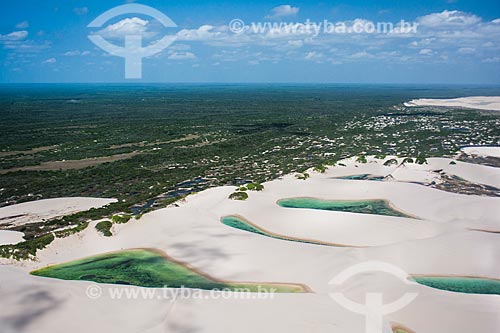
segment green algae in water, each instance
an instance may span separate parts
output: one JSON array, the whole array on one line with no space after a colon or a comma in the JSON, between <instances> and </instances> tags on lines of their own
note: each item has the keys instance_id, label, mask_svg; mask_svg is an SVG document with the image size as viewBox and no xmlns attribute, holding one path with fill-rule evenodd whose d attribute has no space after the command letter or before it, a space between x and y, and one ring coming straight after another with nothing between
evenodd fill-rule
<instances>
[{"instance_id":1,"label":"green algae in water","mask_svg":"<svg viewBox=\"0 0 500 333\"><path fill-rule=\"evenodd\" d=\"M313 240L299 239L275 234L268 232L253 225L241 218L237 216L226 216L221 219L221 222L226 225L234 228L242 230L269 237L276 239L296 242L309 244L329 246L348 246L341 244L335 244L318 241Z\"/></svg>"},{"instance_id":2,"label":"green algae in water","mask_svg":"<svg viewBox=\"0 0 500 333\"><path fill-rule=\"evenodd\" d=\"M305 288L301 285L287 284L276 284L230 283L218 281L189 268L182 264L169 259L158 252L144 249L134 249L95 256L36 270L30 273L33 275L66 280L81 280L102 283L129 285L147 287L194 288L210 290L217 289L227 289L240 292L242 288L252 292L274 288L276 292L304 292Z\"/></svg>"},{"instance_id":3,"label":"green algae in water","mask_svg":"<svg viewBox=\"0 0 500 333\"><path fill-rule=\"evenodd\" d=\"M221 222L226 225L234 228L254 233L274 238L282 239L284 239L268 233L248 223L242 219L238 217L234 216L226 216L221 219Z\"/></svg>"},{"instance_id":4,"label":"green algae in water","mask_svg":"<svg viewBox=\"0 0 500 333\"><path fill-rule=\"evenodd\" d=\"M423 285L437 289L448 291L472 294L489 294L500 295L500 280L468 277L412 277L413 280Z\"/></svg>"},{"instance_id":5,"label":"green algae in water","mask_svg":"<svg viewBox=\"0 0 500 333\"><path fill-rule=\"evenodd\" d=\"M335 211L356 213L380 215L402 217L411 217L390 207L387 201L383 200L349 200L345 201L341 200L327 200L312 198L290 198L288 199L282 199L278 201L278 205L285 208L298 208L313 209Z\"/></svg>"}]
</instances>

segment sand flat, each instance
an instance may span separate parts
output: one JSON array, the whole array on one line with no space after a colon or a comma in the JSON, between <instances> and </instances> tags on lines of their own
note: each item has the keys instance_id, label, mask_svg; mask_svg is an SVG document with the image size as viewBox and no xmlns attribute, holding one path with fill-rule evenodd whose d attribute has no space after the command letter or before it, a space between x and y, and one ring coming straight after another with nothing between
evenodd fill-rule
<instances>
[{"instance_id":1,"label":"sand flat","mask_svg":"<svg viewBox=\"0 0 500 333\"><path fill-rule=\"evenodd\" d=\"M486 156L495 157L500 158L500 146L472 146L470 147L465 147L461 149L463 152L469 155Z\"/></svg>"},{"instance_id":2,"label":"sand flat","mask_svg":"<svg viewBox=\"0 0 500 333\"><path fill-rule=\"evenodd\" d=\"M57 217L88 210L92 208L98 208L117 201L116 199L91 198L85 197L67 197L65 198L58 198L38 200L34 201L17 204L0 208L0 224L7 224L20 225L28 223L39 222Z\"/></svg>"},{"instance_id":3,"label":"sand flat","mask_svg":"<svg viewBox=\"0 0 500 333\"><path fill-rule=\"evenodd\" d=\"M14 244L24 241L23 237L25 235L21 232L6 230L0 230L0 246L3 245Z\"/></svg>"},{"instance_id":4,"label":"sand flat","mask_svg":"<svg viewBox=\"0 0 500 333\"><path fill-rule=\"evenodd\" d=\"M500 96L473 96L469 97L465 97L452 99L415 99L405 103L403 104L408 107L427 106L434 106L455 107L485 110L500 111Z\"/></svg>"}]
</instances>

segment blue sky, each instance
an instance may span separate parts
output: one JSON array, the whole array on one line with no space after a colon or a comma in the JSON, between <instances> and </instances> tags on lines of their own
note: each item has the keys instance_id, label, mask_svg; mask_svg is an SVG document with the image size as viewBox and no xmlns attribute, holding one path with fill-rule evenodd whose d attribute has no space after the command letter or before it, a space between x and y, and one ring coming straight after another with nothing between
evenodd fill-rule
<instances>
[{"instance_id":1,"label":"blue sky","mask_svg":"<svg viewBox=\"0 0 500 333\"><path fill-rule=\"evenodd\" d=\"M116 17L99 29L86 28L90 22L107 10L134 1L24 0L2 0L0 16L0 82L231 82L358 83L445 83L500 84L500 2L496 0L442 0L408 1L391 0L375 1L290 2L252 1L172 1L144 0L135 2L153 7L165 14L177 24L177 28L164 28L155 18L133 13ZM161 52L142 60L142 80L124 80L124 58L110 55L87 39L89 34L97 34L116 45L124 45L124 36L134 33L143 35L143 46L154 43L165 35L174 36L176 41ZM375 24L386 21L395 24L396 33L315 33L310 30L292 30L307 21L324 25L324 20L350 28L357 24ZM251 22L291 23L295 25L278 26L277 30L260 32L251 30ZM397 31L400 20L418 24L415 32L402 34ZM241 19L247 26L242 32L234 33L228 28L232 19Z\"/></svg>"}]
</instances>

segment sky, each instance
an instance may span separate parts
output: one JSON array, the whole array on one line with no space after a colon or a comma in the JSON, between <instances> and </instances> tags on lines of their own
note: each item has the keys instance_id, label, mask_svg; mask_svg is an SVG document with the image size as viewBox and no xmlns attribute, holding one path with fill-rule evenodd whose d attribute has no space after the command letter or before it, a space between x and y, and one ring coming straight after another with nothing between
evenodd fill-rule
<instances>
[{"instance_id":1,"label":"sky","mask_svg":"<svg viewBox=\"0 0 500 333\"><path fill-rule=\"evenodd\" d=\"M367 0L311 1L229 1L89 0L2 0L0 6L0 83L58 82L226 82L329 83L411 83L434 84L500 84L500 0L423 0L411 1L391 0L371 1ZM124 48L126 37L140 36L142 47L163 45L158 41L166 39L171 42L166 48L156 47L156 52L131 63L141 62L140 77L125 78L125 56L112 54L93 43L88 36L99 36L119 49ZM106 19L100 26L88 27L91 22L105 12L117 6L139 4L152 7L168 17L176 26L165 26L161 19L142 13L126 13Z\"/></svg>"}]
</instances>

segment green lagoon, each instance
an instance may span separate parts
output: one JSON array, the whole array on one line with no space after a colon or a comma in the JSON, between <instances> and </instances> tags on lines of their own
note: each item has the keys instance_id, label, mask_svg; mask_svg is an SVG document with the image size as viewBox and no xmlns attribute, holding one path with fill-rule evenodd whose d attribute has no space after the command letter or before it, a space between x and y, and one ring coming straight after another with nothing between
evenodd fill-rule
<instances>
[{"instance_id":1,"label":"green lagoon","mask_svg":"<svg viewBox=\"0 0 500 333\"><path fill-rule=\"evenodd\" d=\"M420 284L430 287L447 291L474 294L487 294L500 295L500 280L482 278L468 277L432 277L412 277L412 280Z\"/></svg>"},{"instance_id":2,"label":"green lagoon","mask_svg":"<svg viewBox=\"0 0 500 333\"><path fill-rule=\"evenodd\" d=\"M157 288L165 287L176 288L184 287L211 290L215 289L219 290L223 289L235 291L247 291L254 292L274 288L276 292L294 293L307 291L304 286L296 284L280 284L236 283L220 281L184 265L169 258L157 251L145 249L134 249L117 252L108 253L52 266L33 271L31 275L68 280L81 280L102 283L129 285Z\"/></svg>"},{"instance_id":3,"label":"green lagoon","mask_svg":"<svg viewBox=\"0 0 500 333\"><path fill-rule=\"evenodd\" d=\"M348 246L348 245L328 243L319 241L303 239L289 237L268 232L254 225L242 218L237 216L226 216L221 219L222 223L228 226L238 229L277 239L282 240L297 242L317 245L332 246Z\"/></svg>"},{"instance_id":4,"label":"green lagoon","mask_svg":"<svg viewBox=\"0 0 500 333\"><path fill-rule=\"evenodd\" d=\"M327 200L314 198L302 197L300 198L292 198L282 199L277 202L278 205L285 208L294 208L313 209L335 211L368 214L402 217L412 217L392 208L386 200L372 199L374 200Z\"/></svg>"}]
</instances>

